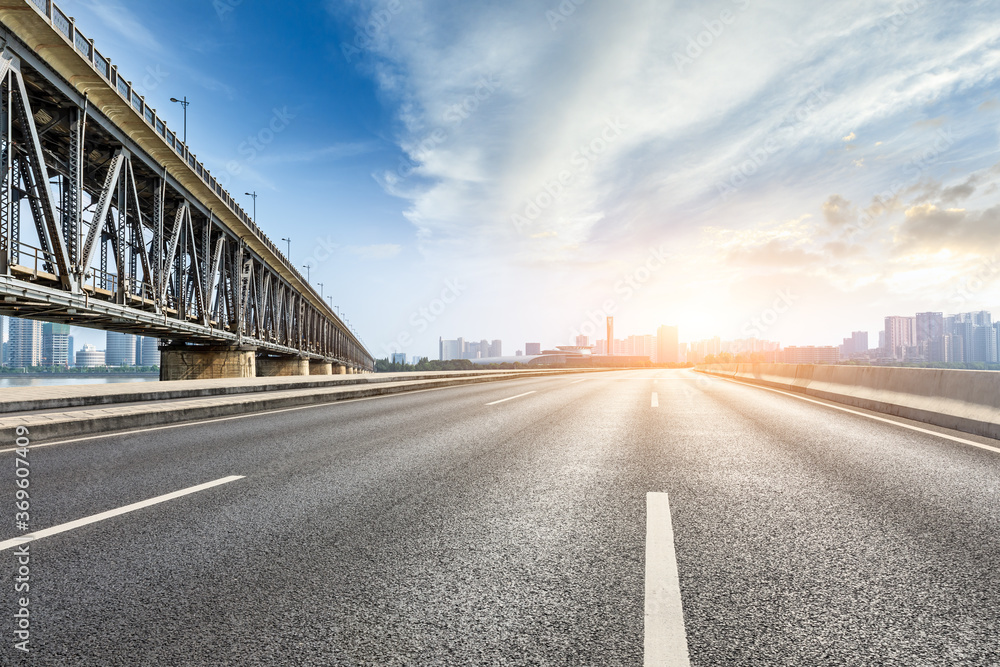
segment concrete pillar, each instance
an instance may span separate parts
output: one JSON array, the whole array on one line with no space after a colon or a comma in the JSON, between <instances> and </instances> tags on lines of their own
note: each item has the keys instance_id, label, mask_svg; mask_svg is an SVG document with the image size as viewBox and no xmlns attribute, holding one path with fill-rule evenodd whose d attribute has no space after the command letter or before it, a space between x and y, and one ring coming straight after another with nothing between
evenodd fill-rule
<instances>
[{"instance_id":1,"label":"concrete pillar","mask_svg":"<svg viewBox=\"0 0 1000 667\"><path fill-rule=\"evenodd\" d=\"M342 375L347 373L347 368L342 365L334 365L333 370L333 374Z\"/></svg>"},{"instance_id":2,"label":"concrete pillar","mask_svg":"<svg viewBox=\"0 0 1000 667\"><path fill-rule=\"evenodd\" d=\"M200 346L179 346L161 349L160 362L160 379L164 381L200 379L247 378L256 376L255 348L248 347Z\"/></svg>"},{"instance_id":3,"label":"concrete pillar","mask_svg":"<svg viewBox=\"0 0 1000 667\"><path fill-rule=\"evenodd\" d=\"M257 377L299 376L310 374L308 359L295 356L261 356L256 359L256 371Z\"/></svg>"},{"instance_id":4,"label":"concrete pillar","mask_svg":"<svg viewBox=\"0 0 1000 667\"><path fill-rule=\"evenodd\" d=\"M309 361L309 375L333 375L333 363L314 359Z\"/></svg>"}]
</instances>

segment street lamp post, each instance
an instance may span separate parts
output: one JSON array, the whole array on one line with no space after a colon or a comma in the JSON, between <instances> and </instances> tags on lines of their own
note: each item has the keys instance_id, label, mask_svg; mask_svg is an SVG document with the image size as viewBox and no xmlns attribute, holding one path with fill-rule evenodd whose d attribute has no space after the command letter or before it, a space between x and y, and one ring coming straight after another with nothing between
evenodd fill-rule
<instances>
[{"instance_id":1,"label":"street lamp post","mask_svg":"<svg viewBox=\"0 0 1000 667\"><path fill-rule=\"evenodd\" d=\"M170 102L182 104L183 109L183 135L185 147L187 144L187 108L190 103L184 95L184 98L180 100L176 98L170 98Z\"/></svg>"},{"instance_id":2,"label":"street lamp post","mask_svg":"<svg viewBox=\"0 0 1000 667\"><path fill-rule=\"evenodd\" d=\"M288 238L282 238L281 240L286 242L287 244L287 257L290 261L290 247L291 239L290 237Z\"/></svg>"},{"instance_id":3,"label":"street lamp post","mask_svg":"<svg viewBox=\"0 0 1000 667\"><path fill-rule=\"evenodd\" d=\"M256 225L256 202L257 194L254 190L254 192L246 192L245 194L252 197L253 201L253 220Z\"/></svg>"},{"instance_id":4,"label":"street lamp post","mask_svg":"<svg viewBox=\"0 0 1000 667\"><path fill-rule=\"evenodd\" d=\"M307 269L307 283L311 282L310 274L311 272L311 268L309 264L303 265L304 266L302 267Z\"/></svg>"},{"instance_id":5,"label":"street lamp post","mask_svg":"<svg viewBox=\"0 0 1000 667\"><path fill-rule=\"evenodd\" d=\"M319 283L316 284L320 287L321 291L321 298L324 298L324 292L323 287L324 289L324 283L317 282Z\"/></svg>"}]
</instances>

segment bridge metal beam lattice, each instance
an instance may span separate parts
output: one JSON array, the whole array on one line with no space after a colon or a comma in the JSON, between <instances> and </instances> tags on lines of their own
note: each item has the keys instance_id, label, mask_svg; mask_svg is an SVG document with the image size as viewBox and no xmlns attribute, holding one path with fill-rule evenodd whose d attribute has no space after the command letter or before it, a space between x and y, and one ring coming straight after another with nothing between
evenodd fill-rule
<instances>
[{"instance_id":1,"label":"bridge metal beam lattice","mask_svg":"<svg viewBox=\"0 0 1000 667\"><path fill-rule=\"evenodd\" d=\"M35 25L18 16L27 29L15 30L7 23L11 5L23 4L57 27L59 11L51 1L0 0L0 300L0 313L156 337L173 344L189 344L254 346L262 353L289 354L370 370L375 362L362 343L261 232L181 143L157 145L135 138L134 121L107 99L129 99L122 107L153 129L153 139L175 138L128 85L126 98L111 66L100 69L92 42L71 39L62 31L69 50L99 75L86 86L73 86L57 68L19 39ZM59 68L75 67L60 50Z\"/></svg>"}]
</instances>

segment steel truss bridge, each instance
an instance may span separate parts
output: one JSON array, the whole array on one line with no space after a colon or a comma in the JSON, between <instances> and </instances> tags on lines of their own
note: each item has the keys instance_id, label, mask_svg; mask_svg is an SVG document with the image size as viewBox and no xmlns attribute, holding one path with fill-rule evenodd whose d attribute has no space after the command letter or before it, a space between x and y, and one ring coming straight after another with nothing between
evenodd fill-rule
<instances>
[{"instance_id":1,"label":"steel truss bridge","mask_svg":"<svg viewBox=\"0 0 1000 667\"><path fill-rule=\"evenodd\" d=\"M161 339L161 346L219 345L256 348L258 353L295 356L360 370L372 370L375 361L362 343L140 95L51 0L0 0L0 314L151 336Z\"/></svg>"}]
</instances>

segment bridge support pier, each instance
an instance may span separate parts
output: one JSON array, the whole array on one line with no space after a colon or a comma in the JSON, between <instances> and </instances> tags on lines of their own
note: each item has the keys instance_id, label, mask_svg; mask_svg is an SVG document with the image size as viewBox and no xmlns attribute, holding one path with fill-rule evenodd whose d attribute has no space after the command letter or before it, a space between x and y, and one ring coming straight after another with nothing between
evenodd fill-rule
<instances>
[{"instance_id":1,"label":"bridge support pier","mask_svg":"<svg viewBox=\"0 0 1000 667\"><path fill-rule=\"evenodd\" d=\"M332 369L333 375L342 375L347 373L346 366L341 365L337 364L334 364Z\"/></svg>"},{"instance_id":2,"label":"bridge support pier","mask_svg":"<svg viewBox=\"0 0 1000 667\"><path fill-rule=\"evenodd\" d=\"M255 348L243 346L182 346L164 348L160 350L160 381L181 380L240 378L256 377Z\"/></svg>"},{"instance_id":3,"label":"bridge support pier","mask_svg":"<svg viewBox=\"0 0 1000 667\"><path fill-rule=\"evenodd\" d=\"M309 360L309 375L333 375L333 364L330 362L326 362L319 360Z\"/></svg>"},{"instance_id":4,"label":"bridge support pier","mask_svg":"<svg viewBox=\"0 0 1000 667\"><path fill-rule=\"evenodd\" d=\"M256 358L256 373L257 377L297 376L310 374L309 363L309 359L295 356L262 356Z\"/></svg>"}]
</instances>

